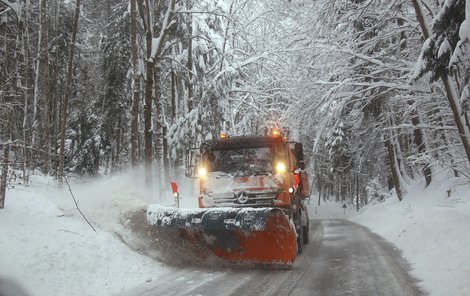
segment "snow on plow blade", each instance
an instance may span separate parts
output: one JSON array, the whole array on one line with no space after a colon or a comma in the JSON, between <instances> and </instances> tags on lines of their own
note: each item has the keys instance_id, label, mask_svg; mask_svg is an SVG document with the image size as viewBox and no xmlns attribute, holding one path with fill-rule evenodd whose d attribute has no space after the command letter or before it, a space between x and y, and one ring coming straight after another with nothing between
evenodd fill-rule
<instances>
[{"instance_id":1,"label":"snow on plow blade","mask_svg":"<svg viewBox=\"0 0 470 296\"><path fill-rule=\"evenodd\" d=\"M154 207L150 206L147 212L147 221L158 228L171 229L178 229L185 241L196 244L211 251L216 256L233 263L246 263L258 265L275 266L281 268L290 268L297 254L297 246L296 233L288 218L281 210L273 208L222 208L200 209L181 209Z\"/></svg>"}]
</instances>

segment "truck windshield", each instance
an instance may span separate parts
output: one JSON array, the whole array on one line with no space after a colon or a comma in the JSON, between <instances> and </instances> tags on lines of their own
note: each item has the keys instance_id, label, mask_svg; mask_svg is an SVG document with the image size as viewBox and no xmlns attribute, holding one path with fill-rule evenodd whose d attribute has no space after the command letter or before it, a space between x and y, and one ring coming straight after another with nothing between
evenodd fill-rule
<instances>
[{"instance_id":1,"label":"truck windshield","mask_svg":"<svg viewBox=\"0 0 470 296\"><path fill-rule=\"evenodd\" d=\"M271 149L268 147L261 147L259 148L252 148L228 150L215 150L206 152L205 160L208 172L221 172L238 176L247 176L271 173L272 171Z\"/></svg>"}]
</instances>

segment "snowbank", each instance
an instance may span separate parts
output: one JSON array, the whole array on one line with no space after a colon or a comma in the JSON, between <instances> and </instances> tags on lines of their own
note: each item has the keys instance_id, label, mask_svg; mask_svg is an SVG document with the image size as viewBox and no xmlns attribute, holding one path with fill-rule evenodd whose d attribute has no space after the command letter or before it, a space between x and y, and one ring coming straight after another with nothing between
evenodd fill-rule
<instances>
[{"instance_id":1,"label":"snowbank","mask_svg":"<svg viewBox=\"0 0 470 296\"><path fill-rule=\"evenodd\" d=\"M415 184L401 203L396 197L388 198L385 202L365 207L361 210L359 215L352 217L352 221L366 226L392 243L403 251L403 255L412 265L414 275L422 281L421 285L432 295L452 295L459 296L470 295L470 233L470 185L464 185L462 180L454 179L444 180L447 176L440 176L440 180L435 180L426 190L423 183Z\"/></svg>"},{"instance_id":2,"label":"snowbank","mask_svg":"<svg viewBox=\"0 0 470 296\"><path fill-rule=\"evenodd\" d=\"M132 180L122 176L112 178L84 185L72 184L73 191L82 209L97 230L93 231L78 213L67 189L59 189L52 180L42 177L34 177L30 187L17 186L7 191L6 208L0 211L0 224L2 228L0 234L0 277L12 279L21 285L32 295L111 295L156 279L168 270L159 263L133 251L121 241L116 234L124 228L118 221L125 211L142 206L146 196L138 187L128 187Z\"/></svg>"}]
</instances>

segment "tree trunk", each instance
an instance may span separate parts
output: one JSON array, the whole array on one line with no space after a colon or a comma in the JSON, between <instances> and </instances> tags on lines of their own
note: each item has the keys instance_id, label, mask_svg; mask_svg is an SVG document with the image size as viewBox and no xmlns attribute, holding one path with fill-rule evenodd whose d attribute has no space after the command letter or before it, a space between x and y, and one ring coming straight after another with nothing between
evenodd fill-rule
<instances>
[{"instance_id":1,"label":"tree trunk","mask_svg":"<svg viewBox=\"0 0 470 296\"><path fill-rule=\"evenodd\" d=\"M187 35L186 39L187 45L186 44L187 52L187 62L186 66L188 75L185 82L187 93L187 112L190 113L193 109L194 105L193 100L192 75L193 60L192 53L192 40L193 34L192 19L192 15L188 13L187 30ZM192 0L187 0L187 8L189 11L192 7Z\"/></svg>"},{"instance_id":2,"label":"tree trunk","mask_svg":"<svg viewBox=\"0 0 470 296\"><path fill-rule=\"evenodd\" d=\"M418 152L423 156L426 154L427 150L424 140L422 129L418 128L420 124L420 120L419 115L416 109L413 109L411 115L411 119L412 123L414 126L414 142L418 149ZM431 183L432 179L432 172L429 163L426 163L423 168L423 172L426 182L426 187Z\"/></svg>"},{"instance_id":3,"label":"tree trunk","mask_svg":"<svg viewBox=\"0 0 470 296\"><path fill-rule=\"evenodd\" d=\"M464 113L465 120L466 124L468 130L470 130L470 112L468 111Z\"/></svg>"},{"instance_id":4,"label":"tree trunk","mask_svg":"<svg viewBox=\"0 0 470 296\"><path fill-rule=\"evenodd\" d=\"M164 138L164 133L163 128L164 124L163 111L163 107L161 87L161 68L158 64L155 70L155 100L156 116L155 123L156 134L155 153L159 184L161 193L163 193L163 185L165 182L166 175L164 175Z\"/></svg>"},{"instance_id":5,"label":"tree trunk","mask_svg":"<svg viewBox=\"0 0 470 296\"><path fill-rule=\"evenodd\" d=\"M3 154L2 167L2 174L0 182L0 209L3 209L4 207L6 196L7 179L8 175L9 161L9 154L10 146L9 144L5 144L3 148L4 152Z\"/></svg>"},{"instance_id":6,"label":"tree trunk","mask_svg":"<svg viewBox=\"0 0 470 296\"><path fill-rule=\"evenodd\" d=\"M152 79L154 66L160 67L161 54L165 43L165 38L166 38L175 6L175 0L170 0L168 8L160 30L158 30L160 34L156 40L155 48L152 49L152 42L153 37L152 30L157 30L157 27L153 28L151 27L150 8L149 0L146 0L146 21L144 21L144 26L146 30L147 48L147 65L146 104L144 112L145 126L145 157L146 179L146 185L151 187L152 177L151 167L152 155L152 133L151 126L152 118L151 114L152 94L152 88L154 85ZM161 100L160 79L160 70L158 67L156 75L158 81L155 81L156 88L155 91L158 100ZM162 2L156 8L155 13L157 17L160 16ZM157 112L163 112L163 110L157 106ZM162 116L156 120L161 120ZM164 145L156 145L158 147ZM157 126L157 129L162 128Z\"/></svg>"},{"instance_id":7,"label":"tree trunk","mask_svg":"<svg viewBox=\"0 0 470 296\"><path fill-rule=\"evenodd\" d=\"M323 186L323 182L322 178L323 176L320 172L320 175L318 181L318 186L317 184L318 190L318 206L320 206L320 202L322 191Z\"/></svg>"},{"instance_id":8,"label":"tree trunk","mask_svg":"<svg viewBox=\"0 0 470 296\"><path fill-rule=\"evenodd\" d=\"M193 50L192 46L193 30L192 21L193 23L192 15L193 14L189 13L185 15L186 17L186 31L182 39L182 50L187 52L186 70L184 76L176 80L175 82L178 89L183 96L181 111L184 114L189 114L194 108L194 101L193 78L192 72L193 64ZM187 146L183 148L183 155L174 160L175 162L175 166L177 166L181 163L188 157L187 152L188 152L187 148L195 145L189 138L189 142L185 143ZM193 5L193 0L185 0L185 4L188 11L192 9ZM197 139L197 134L191 138Z\"/></svg>"},{"instance_id":9,"label":"tree trunk","mask_svg":"<svg viewBox=\"0 0 470 296\"><path fill-rule=\"evenodd\" d=\"M30 127L28 119L28 115L30 102L30 96L29 91L31 87L28 82L28 78L30 77L29 66L29 32L28 28L29 24L29 3L22 3L20 6L20 10L21 20L18 24L19 33L18 40L20 51L18 61L19 61L18 65L19 69L16 73L18 75L17 79L19 88L18 90L23 98L24 103L23 108L22 137L23 144L22 149L23 156L22 163L22 177L25 184L27 183L29 166L30 164L30 151L28 143L30 138L28 134L28 131Z\"/></svg>"},{"instance_id":10,"label":"tree trunk","mask_svg":"<svg viewBox=\"0 0 470 296\"><path fill-rule=\"evenodd\" d=\"M51 155L51 141L50 137L51 117L51 103L53 96L50 85L51 81L50 78L49 59L48 50L47 52L49 35L46 29L44 41L45 52L43 56L44 60L43 62L44 68L44 81L43 85L44 109L43 136L43 151L42 156L44 163L43 169L45 174L49 174L52 170ZM47 16L45 21L46 25L50 22Z\"/></svg>"},{"instance_id":11,"label":"tree trunk","mask_svg":"<svg viewBox=\"0 0 470 296\"><path fill-rule=\"evenodd\" d=\"M32 148L31 153L31 157L33 160L33 166L35 166L35 154L36 140L38 131L37 114L38 109L38 105L43 96L43 90L44 78L45 70L47 66L45 63L45 55L47 55L47 48L45 48L46 43L47 21L46 23L47 15L47 4L46 0L40 0L39 4L40 8L39 15L39 20L38 45L35 72L35 85L34 89L33 110L32 128L31 143Z\"/></svg>"},{"instance_id":12,"label":"tree trunk","mask_svg":"<svg viewBox=\"0 0 470 296\"><path fill-rule=\"evenodd\" d=\"M62 109L61 134L60 142L59 161L58 176L61 183L63 182L64 174L65 134L67 126L68 108L69 97L71 92L72 77L73 67L73 60L75 48L75 44L78 27L78 23L80 12L80 4L81 0L76 0L75 12L74 17L72 32L72 37L71 41L69 45L69 53L67 69L67 76L65 94Z\"/></svg>"},{"instance_id":13,"label":"tree trunk","mask_svg":"<svg viewBox=\"0 0 470 296\"><path fill-rule=\"evenodd\" d=\"M4 207L6 196L6 191L8 174L9 160L10 143L12 139L11 128L11 117L10 113L7 112L5 121L6 133L4 134L8 135L7 143L3 145L2 172L0 182L0 209L3 209Z\"/></svg>"},{"instance_id":14,"label":"tree trunk","mask_svg":"<svg viewBox=\"0 0 470 296\"><path fill-rule=\"evenodd\" d=\"M359 188L359 175L360 174L356 173L356 206L357 212L359 212L360 206Z\"/></svg>"},{"instance_id":15,"label":"tree trunk","mask_svg":"<svg viewBox=\"0 0 470 296\"><path fill-rule=\"evenodd\" d=\"M147 187L152 187L152 157L153 153L152 146L152 118L153 78L153 68L154 64L147 61L146 80L146 90L144 110L144 146L145 168L145 183Z\"/></svg>"},{"instance_id":16,"label":"tree trunk","mask_svg":"<svg viewBox=\"0 0 470 296\"><path fill-rule=\"evenodd\" d=\"M116 163L113 164L115 165L111 168L113 173L114 172L118 170L116 169L119 169L121 165L121 159L120 155L121 151L122 134L122 130L121 125L122 127L122 122L120 118L118 124L119 127L116 132L116 155L115 160L116 158ZM96 167L98 170L99 166L99 149L98 149L96 158L94 158L98 160L96 164Z\"/></svg>"},{"instance_id":17,"label":"tree trunk","mask_svg":"<svg viewBox=\"0 0 470 296\"><path fill-rule=\"evenodd\" d=\"M430 33L430 29L428 24L424 16L423 11L421 4L419 0L411 0L414 7L415 12L423 34L424 39L430 38L429 37Z\"/></svg>"},{"instance_id":18,"label":"tree trunk","mask_svg":"<svg viewBox=\"0 0 470 296\"><path fill-rule=\"evenodd\" d=\"M177 76L174 69L172 69L170 75L171 95L171 118L170 122L173 123L175 122L177 111L178 106L177 93Z\"/></svg>"},{"instance_id":19,"label":"tree trunk","mask_svg":"<svg viewBox=\"0 0 470 296\"><path fill-rule=\"evenodd\" d=\"M223 43L222 48L222 52L221 57L222 57L219 68L219 72L223 72L222 71L224 64L225 55L226 49L227 40L229 35L228 34L230 27L230 19L232 18L228 18L225 30ZM233 11L234 0L232 2L229 9L229 15L232 15Z\"/></svg>"},{"instance_id":20,"label":"tree trunk","mask_svg":"<svg viewBox=\"0 0 470 296\"><path fill-rule=\"evenodd\" d=\"M339 177L336 181L336 188L337 186L336 190L337 188L336 193L336 202L339 202L340 200L340 184Z\"/></svg>"},{"instance_id":21,"label":"tree trunk","mask_svg":"<svg viewBox=\"0 0 470 296\"><path fill-rule=\"evenodd\" d=\"M368 199L367 192L365 188L365 186L362 191L363 193L364 201L364 205L368 205Z\"/></svg>"},{"instance_id":22,"label":"tree trunk","mask_svg":"<svg viewBox=\"0 0 470 296\"><path fill-rule=\"evenodd\" d=\"M172 69L170 74L171 94L171 100L170 104L171 110L171 119L169 122L169 127L176 122L176 117L178 113L178 91L177 87L178 83L177 79L177 75L174 69ZM168 175L175 173L173 171L175 167L179 167L180 163L179 159L185 155L177 156L174 160L170 152L171 148L169 142L165 136L164 143L166 152L165 153L168 163L167 165ZM167 136L168 131L165 125L165 135Z\"/></svg>"},{"instance_id":23,"label":"tree trunk","mask_svg":"<svg viewBox=\"0 0 470 296\"><path fill-rule=\"evenodd\" d=\"M393 129L389 131L391 135L390 140L395 150L395 156L397 163L397 168L404 181L405 182L409 182L411 181L408 175L405 167L404 158L402 152L400 140L400 132L395 133ZM391 117L390 122L390 126L394 126L395 124L393 118L394 117Z\"/></svg>"},{"instance_id":24,"label":"tree trunk","mask_svg":"<svg viewBox=\"0 0 470 296\"><path fill-rule=\"evenodd\" d=\"M131 125L131 163L133 168L137 167L139 159L139 153L140 149L139 144L139 120L140 98L140 72L138 66L138 56L137 33L137 13L136 0L131 0L131 13L130 26L131 48L131 56L133 71L133 85L132 108L131 114L132 118Z\"/></svg>"},{"instance_id":25,"label":"tree trunk","mask_svg":"<svg viewBox=\"0 0 470 296\"><path fill-rule=\"evenodd\" d=\"M451 78L446 75L442 75L441 78L444 84L448 101L449 101L454 117L460 137L463 144L466 155L470 164L470 133L465 124L462 117L461 107L459 101L457 94L454 87L451 82Z\"/></svg>"},{"instance_id":26,"label":"tree trunk","mask_svg":"<svg viewBox=\"0 0 470 296\"><path fill-rule=\"evenodd\" d=\"M169 153L169 149L167 137L167 127L165 123L163 126L163 137L162 135L163 143L163 156L164 176L168 178L170 177L170 168Z\"/></svg>"},{"instance_id":27,"label":"tree trunk","mask_svg":"<svg viewBox=\"0 0 470 296\"><path fill-rule=\"evenodd\" d=\"M395 148L389 138L388 137L385 141L385 145L387 149L390 167L392 178L393 184L397 194L398 199L401 201L403 198L403 194L401 182L400 174L396 157Z\"/></svg>"},{"instance_id":28,"label":"tree trunk","mask_svg":"<svg viewBox=\"0 0 470 296\"><path fill-rule=\"evenodd\" d=\"M47 176L52 171L51 154L51 141L50 136L51 116L51 112L50 108L52 96L49 90L49 80L47 77L45 82L46 88L45 92L44 108L45 111L43 129L43 139L44 143L43 148L44 149L43 154L44 167L43 168L44 172Z\"/></svg>"},{"instance_id":29,"label":"tree trunk","mask_svg":"<svg viewBox=\"0 0 470 296\"><path fill-rule=\"evenodd\" d=\"M53 63L54 67L54 78L51 80L57 82L53 84L54 90L54 97L52 101L52 110L53 118L52 123L51 142L54 143L54 149L52 150L54 162L53 163L53 167L55 167L55 174L58 179L59 175L59 171L58 168L60 160L59 150L60 148L61 119L62 118L61 114L62 112L60 106L63 106L64 96L63 97L65 81L61 78L60 71L61 68L58 62L59 62L60 58L59 51L55 51L55 62ZM60 28L62 9L63 11L62 4L63 5L61 0L54 1L55 5L54 32L54 36L60 35ZM59 148L57 144L57 143L59 143Z\"/></svg>"},{"instance_id":30,"label":"tree trunk","mask_svg":"<svg viewBox=\"0 0 470 296\"><path fill-rule=\"evenodd\" d=\"M145 7L143 7L142 1L138 1L139 8L144 27L144 30L146 34L146 66L145 89L144 112L144 155L145 177L145 184L148 189L152 186L152 159L153 153L152 140L153 136L152 127L152 114L153 92L153 81L154 75L153 71L154 65L154 60L151 59L152 47L153 29L150 8L150 0L145 0Z\"/></svg>"}]
</instances>

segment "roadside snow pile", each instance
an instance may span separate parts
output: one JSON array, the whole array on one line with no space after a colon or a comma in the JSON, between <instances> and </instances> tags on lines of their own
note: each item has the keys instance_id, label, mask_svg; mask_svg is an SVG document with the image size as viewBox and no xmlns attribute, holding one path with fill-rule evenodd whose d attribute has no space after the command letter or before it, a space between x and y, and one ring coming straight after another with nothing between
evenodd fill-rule
<instances>
[{"instance_id":1,"label":"roadside snow pile","mask_svg":"<svg viewBox=\"0 0 470 296\"><path fill-rule=\"evenodd\" d=\"M131 209L144 206L144 194L136 187L130 187L122 177L113 178L85 185L71 184L81 208L98 231L93 231L78 213L67 189L57 189L51 179L35 176L30 187L17 186L8 190L5 207L0 213L0 251L0 278L9 278L20 284L33 296L52 295L111 295L154 280L166 271L162 265L133 251L116 236L110 233L119 233L124 227L119 223L120 215Z\"/></svg>"},{"instance_id":2,"label":"roadside snow pile","mask_svg":"<svg viewBox=\"0 0 470 296\"><path fill-rule=\"evenodd\" d=\"M394 244L403 251L404 257L411 263L414 275L422 281L421 285L432 295L453 295L457 296L470 295L470 237L469 233L470 225L470 186L462 183L465 182L456 178L445 180L445 176L440 176L440 180L435 177L429 188L424 189L424 184L416 184L400 203L396 197L388 198L385 202L364 207L359 215L350 219L355 222L364 225Z\"/></svg>"}]
</instances>

